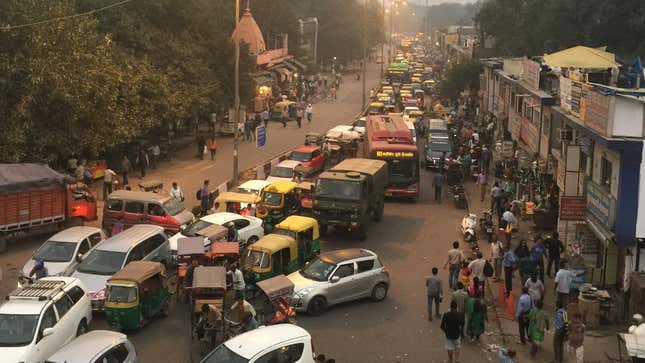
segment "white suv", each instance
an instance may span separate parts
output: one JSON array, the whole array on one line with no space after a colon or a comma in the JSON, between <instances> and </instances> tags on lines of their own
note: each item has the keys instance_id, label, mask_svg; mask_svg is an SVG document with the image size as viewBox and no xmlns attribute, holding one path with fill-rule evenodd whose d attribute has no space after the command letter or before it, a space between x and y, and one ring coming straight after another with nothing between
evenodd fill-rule
<instances>
[{"instance_id":1,"label":"white suv","mask_svg":"<svg viewBox=\"0 0 645 363\"><path fill-rule=\"evenodd\" d=\"M31 363L42 362L75 337L85 333L92 318L90 302L86 296L85 289L80 281L75 278L58 276L59 277L46 277L36 281L31 285L20 288L11 293L5 303L0 306L0 355L2 362L12 362Z\"/></svg>"}]
</instances>

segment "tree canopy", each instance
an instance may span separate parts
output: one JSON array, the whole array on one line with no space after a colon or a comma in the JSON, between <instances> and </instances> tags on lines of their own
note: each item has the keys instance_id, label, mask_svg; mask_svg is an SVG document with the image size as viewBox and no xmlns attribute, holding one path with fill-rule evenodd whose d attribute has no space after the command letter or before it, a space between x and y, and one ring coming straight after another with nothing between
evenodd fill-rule
<instances>
[{"instance_id":1,"label":"tree canopy","mask_svg":"<svg viewBox=\"0 0 645 363\"><path fill-rule=\"evenodd\" d=\"M479 83L480 65L478 61L470 59L457 63L452 63L445 76L440 81L438 85L438 91L440 96L455 102L457 101L462 91L466 90L477 91L479 88Z\"/></svg>"}]
</instances>

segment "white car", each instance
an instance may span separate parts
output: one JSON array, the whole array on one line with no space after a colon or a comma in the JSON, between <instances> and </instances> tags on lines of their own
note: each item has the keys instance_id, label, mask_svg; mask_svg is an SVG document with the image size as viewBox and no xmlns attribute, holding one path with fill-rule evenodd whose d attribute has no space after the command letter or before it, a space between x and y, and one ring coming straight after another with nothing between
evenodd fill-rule
<instances>
[{"instance_id":1,"label":"white car","mask_svg":"<svg viewBox=\"0 0 645 363\"><path fill-rule=\"evenodd\" d=\"M56 277L45 277L36 281L31 285L20 288L10 294L7 301L0 306L0 361L7 362L41 363L58 350L73 339L87 332L88 326L92 319L91 303L86 296L85 288L80 280L75 278L58 276Z\"/></svg>"},{"instance_id":2,"label":"white car","mask_svg":"<svg viewBox=\"0 0 645 363\"><path fill-rule=\"evenodd\" d=\"M230 222L233 222L238 233L241 246L246 246L254 243L264 236L264 230L261 219L251 216L243 216L238 214L227 212L217 212L219 213L210 214L203 217L190 224L184 229L170 238L170 245L171 253L176 254L177 248L177 241L181 238L196 237L198 232L214 224L223 226ZM209 247L210 241L204 237L204 248Z\"/></svg>"},{"instance_id":3,"label":"white car","mask_svg":"<svg viewBox=\"0 0 645 363\"><path fill-rule=\"evenodd\" d=\"M413 138L414 143L416 144L417 142L416 130L414 125L415 124L409 121L404 121L411 134Z\"/></svg>"},{"instance_id":4,"label":"white car","mask_svg":"<svg viewBox=\"0 0 645 363\"><path fill-rule=\"evenodd\" d=\"M270 175L265 180L272 183L276 181L292 181L295 176L294 172L295 168L302 165L302 163L298 161L292 160L284 160L275 167L271 169Z\"/></svg>"},{"instance_id":5,"label":"white car","mask_svg":"<svg viewBox=\"0 0 645 363\"><path fill-rule=\"evenodd\" d=\"M357 132L362 135L364 135L366 131L366 118L364 117L360 117L352 122L352 130Z\"/></svg>"},{"instance_id":6,"label":"white car","mask_svg":"<svg viewBox=\"0 0 645 363\"><path fill-rule=\"evenodd\" d=\"M206 356L200 363L224 363L237 362L242 363L279 362L302 363L315 363L311 335L301 327L290 324L280 324L265 327L261 327L237 336L223 343Z\"/></svg>"},{"instance_id":7,"label":"white car","mask_svg":"<svg viewBox=\"0 0 645 363\"><path fill-rule=\"evenodd\" d=\"M73 340L64 346L48 359L45 363L111 363L115 362L122 363L138 363L136 351L134 345L128 340L126 335L117 332L102 330L95 331L91 331Z\"/></svg>"},{"instance_id":8,"label":"white car","mask_svg":"<svg viewBox=\"0 0 645 363\"><path fill-rule=\"evenodd\" d=\"M107 238L100 228L81 226L69 228L55 234L51 237L33 253L32 257L27 261L21 270L18 277L19 287L26 283L27 278L34 266L37 259L42 259L50 277L55 275L69 276L74 272L78 264L90 249Z\"/></svg>"},{"instance_id":9,"label":"white car","mask_svg":"<svg viewBox=\"0 0 645 363\"><path fill-rule=\"evenodd\" d=\"M250 180L245 182L235 189L234 192L238 193L247 194L252 194L260 197L261 192L269 185L272 183L265 180Z\"/></svg>"}]
</instances>

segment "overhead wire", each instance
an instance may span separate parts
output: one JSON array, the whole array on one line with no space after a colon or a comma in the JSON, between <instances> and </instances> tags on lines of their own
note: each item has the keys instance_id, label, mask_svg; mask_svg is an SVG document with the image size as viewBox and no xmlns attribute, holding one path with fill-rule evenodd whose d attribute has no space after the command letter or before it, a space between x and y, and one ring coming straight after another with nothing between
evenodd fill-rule
<instances>
[{"instance_id":1,"label":"overhead wire","mask_svg":"<svg viewBox=\"0 0 645 363\"><path fill-rule=\"evenodd\" d=\"M57 22L64 21L76 18L90 15L124 5L135 0L123 0L118 2L84 12L75 14L58 17L29 23L14 25L0 26L0 31L9 31L43 25Z\"/></svg>"}]
</instances>

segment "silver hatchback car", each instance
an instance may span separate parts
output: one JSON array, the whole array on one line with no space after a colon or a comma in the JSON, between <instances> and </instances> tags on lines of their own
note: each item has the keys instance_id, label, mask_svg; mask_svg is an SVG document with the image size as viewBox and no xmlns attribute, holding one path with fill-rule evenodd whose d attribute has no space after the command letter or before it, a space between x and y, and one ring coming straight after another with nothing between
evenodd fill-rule
<instances>
[{"instance_id":1,"label":"silver hatchback car","mask_svg":"<svg viewBox=\"0 0 645 363\"><path fill-rule=\"evenodd\" d=\"M369 297L376 301L381 301L386 298L390 283L389 273L375 253L369 250L356 248L339 250L324 253L300 270L288 275L289 280L295 285L292 304L298 311L305 311L313 315L318 315L325 311L329 306L348 301Z\"/></svg>"}]
</instances>

